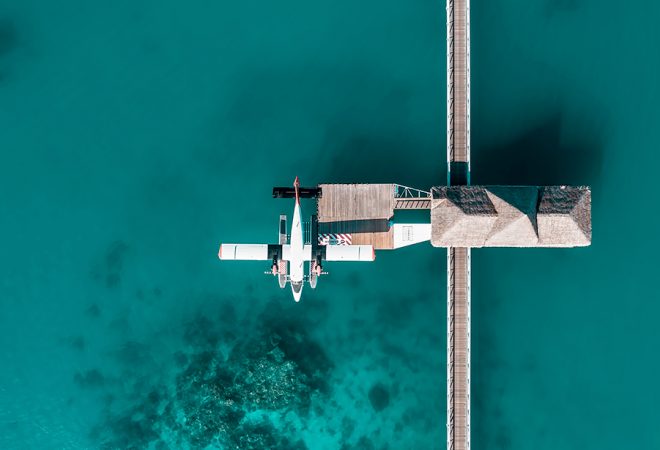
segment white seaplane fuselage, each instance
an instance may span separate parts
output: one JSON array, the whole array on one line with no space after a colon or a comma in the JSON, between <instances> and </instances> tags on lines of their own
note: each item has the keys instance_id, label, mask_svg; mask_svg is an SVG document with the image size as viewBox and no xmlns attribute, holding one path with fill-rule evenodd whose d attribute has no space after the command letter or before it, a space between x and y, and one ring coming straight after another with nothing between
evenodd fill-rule
<instances>
[{"instance_id":1,"label":"white seaplane fuselage","mask_svg":"<svg viewBox=\"0 0 660 450\"><path fill-rule=\"evenodd\" d=\"M296 192L296 198L292 222L290 238L289 269L289 278L294 299L297 303L300 299L304 283L304 265L305 261L303 233L298 187L298 178L296 178L295 186Z\"/></svg>"}]
</instances>

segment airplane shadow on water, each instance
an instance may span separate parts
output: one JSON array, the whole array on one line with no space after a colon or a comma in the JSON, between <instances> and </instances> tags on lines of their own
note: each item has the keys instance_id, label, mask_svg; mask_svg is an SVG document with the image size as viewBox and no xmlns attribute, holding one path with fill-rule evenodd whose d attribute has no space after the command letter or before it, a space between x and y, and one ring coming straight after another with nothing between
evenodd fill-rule
<instances>
[{"instance_id":1,"label":"airplane shadow on water","mask_svg":"<svg viewBox=\"0 0 660 450\"><path fill-rule=\"evenodd\" d=\"M15 29L14 23L6 18L0 18L0 56L3 56L11 52L18 44L16 28Z\"/></svg>"},{"instance_id":2,"label":"airplane shadow on water","mask_svg":"<svg viewBox=\"0 0 660 450\"><path fill-rule=\"evenodd\" d=\"M324 182L333 183L397 183L425 190L436 184L442 184L446 178L446 169L444 153L440 150L436 152L433 146L416 140L406 132L401 131L388 136L375 136L370 133L355 133L351 135L333 135L332 139L326 141L324 154L332 155L325 165ZM427 155L435 151L437 155Z\"/></svg>"},{"instance_id":3,"label":"airplane shadow on water","mask_svg":"<svg viewBox=\"0 0 660 450\"><path fill-rule=\"evenodd\" d=\"M596 193L597 199L601 178L603 155L603 138L600 132L588 123L567 122L559 110L530 121L528 125L512 138L500 144L489 146L472 141L471 184L526 185L589 185ZM506 372L519 370L510 366L510 357L503 354L504 349L498 348L496 336L498 332L495 318L501 317L503 304L511 294L508 287L504 287L493 269L497 253L474 251L472 259L472 284L473 288L472 309L473 324L472 333L473 344L472 377L472 443L475 448L491 448L500 449L525 447L521 442L516 442L515 424L510 422L503 410L507 388L505 384ZM523 369L532 372L537 370L535 361L529 361ZM473 133L479 133L475 126Z\"/></svg>"}]
</instances>

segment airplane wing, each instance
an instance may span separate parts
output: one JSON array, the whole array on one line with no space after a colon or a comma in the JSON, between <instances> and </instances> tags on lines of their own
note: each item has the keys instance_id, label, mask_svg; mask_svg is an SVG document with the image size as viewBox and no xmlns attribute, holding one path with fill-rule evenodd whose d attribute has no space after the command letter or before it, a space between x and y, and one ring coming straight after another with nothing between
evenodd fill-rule
<instances>
[{"instance_id":1,"label":"airplane wing","mask_svg":"<svg viewBox=\"0 0 660 450\"><path fill-rule=\"evenodd\" d=\"M291 249L289 244L280 245L278 244L221 244L219 249L218 256L220 260L261 260L263 261L272 260L280 254L283 261L289 261ZM373 261L376 256L372 245L329 245L324 247L325 249L323 259L327 261ZM311 245L304 245L303 250L303 261L311 261L314 259Z\"/></svg>"},{"instance_id":2,"label":"airplane wing","mask_svg":"<svg viewBox=\"0 0 660 450\"><path fill-rule=\"evenodd\" d=\"M218 256L220 260L271 260L276 253L280 250L281 245L269 244L221 244L219 249Z\"/></svg>"},{"instance_id":3,"label":"airplane wing","mask_svg":"<svg viewBox=\"0 0 660 450\"><path fill-rule=\"evenodd\" d=\"M325 247L325 261L375 261L375 252L372 245L329 245Z\"/></svg>"}]
</instances>

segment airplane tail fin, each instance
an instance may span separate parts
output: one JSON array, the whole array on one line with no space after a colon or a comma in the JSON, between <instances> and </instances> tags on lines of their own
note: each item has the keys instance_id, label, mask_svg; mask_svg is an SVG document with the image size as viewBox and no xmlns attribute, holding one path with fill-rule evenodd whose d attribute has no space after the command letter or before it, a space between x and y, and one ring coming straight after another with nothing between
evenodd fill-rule
<instances>
[{"instance_id":1,"label":"airplane tail fin","mask_svg":"<svg viewBox=\"0 0 660 450\"><path fill-rule=\"evenodd\" d=\"M300 194L299 193L300 185L299 178L297 175L293 183L295 191L295 195L296 203L299 203Z\"/></svg>"}]
</instances>

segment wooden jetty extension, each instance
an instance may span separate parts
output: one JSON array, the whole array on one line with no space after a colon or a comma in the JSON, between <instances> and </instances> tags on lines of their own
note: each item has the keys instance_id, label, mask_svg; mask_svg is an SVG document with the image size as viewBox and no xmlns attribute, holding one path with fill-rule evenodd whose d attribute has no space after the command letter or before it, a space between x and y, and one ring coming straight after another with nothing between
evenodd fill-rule
<instances>
[{"instance_id":1,"label":"wooden jetty extension","mask_svg":"<svg viewBox=\"0 0 660 450\"><path fill-rule=\"evenodd\" d=\"M469 0L447 0L447 160L452 169L463 168L469 172L470 152L470 66L469 58L470 54L469 33ZM451 184L469 184L467 180L452 181ZM462 176L464 173L457 173L454 169L452 176Z\"/></svg>"},{"instance_id":2,"label":"wooden jetty extension","mask_svg":"<svg viewBox=\"0 0 660 450\"><path fill-rule=\"evenodd\" d=\"M470 446L470 248L448 248L447 281L448 290L447 309L447 450L467 450ZM447 143L448 185L469 185L470 159L470 85L469 60L470 56L469 27L469 0L447 0Z\"/></svg>"},{"instance_id":3,"label":"wooden jetty extension","mask_svg":"<svg viewBox=\"0 0 660 450\"><path fill-rule=\"evenodd\" d=\"M448 263L447 342L447 445L448 449L469 449L470 433L470 302L470 248L448 248Z\"/></svg>"},{"instance_id":4,"label":"wooden jetty extension","mask_svg":"<svg viewBox=\"0 0 660 450\"><path fill-rule=\"evenodd\" d=\"M354 183L352 184L320 184L317 190L321 193L317 199L317 213L320 236L339 236L343 239L350 239L351 245L372 245L375 250L391 250L430 239L430 225L420 224L394 224L393 219L396 210L431 210L431 197L430 192L391 183L372 184Z\"/></svg>"}]
</instances>

